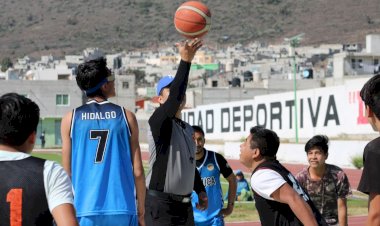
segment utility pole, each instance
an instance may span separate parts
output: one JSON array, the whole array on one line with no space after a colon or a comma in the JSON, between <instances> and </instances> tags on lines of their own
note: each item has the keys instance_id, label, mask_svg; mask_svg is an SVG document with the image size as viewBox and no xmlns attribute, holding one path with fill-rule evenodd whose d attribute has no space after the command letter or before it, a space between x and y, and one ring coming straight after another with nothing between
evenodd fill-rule
<instances>
[{"instance_id":1,"label":"utility pole","mask_svg":"<svg viewBox=\"0 0 380 226\"><path fill-rule=\"evenodd\" d=\"M297 94L297 85L296 76L297 72L296 61L295 47L298 47L302 38L304 34L305 33L301 33L301 34L294 36L290 38L285 38L285 41L289 42L290 47L289 56L292 58L293 62L293 82L294 102L294 117L295 137L295 142L297 143L299 142L298 133L298 113Z\"/></svg>"}]
</instances>

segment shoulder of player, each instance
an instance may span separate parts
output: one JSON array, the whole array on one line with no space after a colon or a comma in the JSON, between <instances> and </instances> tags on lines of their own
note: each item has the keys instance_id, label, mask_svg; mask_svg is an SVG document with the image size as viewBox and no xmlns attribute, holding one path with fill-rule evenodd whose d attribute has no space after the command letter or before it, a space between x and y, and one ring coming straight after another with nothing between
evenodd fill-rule
<instances>
[{"instance_id":1,"label":"shoulder of player","mask_svg":"<svg viewBox=\"0 0 380 226\"><path fill-rule=\"evenodd\" d=\"M71 121L73 114L73 110L72 110L68 112L67 112L62 119L63 120L70 120Z\"/></svg>"},{"instance_id":2,"label":"shoulder of player","mask_svg":"<svg viewBox=\"0 0 380 226\"><path fill-rule=\"evenodd\" d=\"M279 177L284 178L281 175L281 174L274 170L266 167L261 167L257 169L256 169L254 173L253 173L251 178L266 178Z\"/></svg>"},{"instance_id":3,"label":"shoulder of player","mask_svg":"<svg viewBox=\"0 0 380 226\"><path fill-rule=\"evenodd\" d=\"M208 155L214 154L216 159L219 160L219 159L222 160L227 161L225 157L219 153L217 152L205 149L208 153Z\"/></svg>"},{"instance_id":4,"label":"shoulder of player","mask_svg":"<svg viewBox=\"0 0 380 226\"><path fill-rule=\"evenodd\" d=\"M127 109L124 107L121 108L124 110L124 111L129 121L129 117L131 119L136 119L136 118L135 114L131 111Z\"/></svg>"},{"instance_id":5,"label":"shoulder of player","mask_svg":"<svg viewBox=\"0 0 380 226\"><path fill-rule=\"evenodd\" d=\"M327 164L329 172L327 176L329 178L335 178L339 180L343 180L346 176L347 177L344 171L339 167L335 165L333 165Z\"/></svg>"},{"instance_id":6,"label":"shoulder of player","mask_svg":"<svg viewBox=\"0 0 380 226\"><path fill-rule=\"evenodd\" d=\"M295 175L295 178L298 180L303 180L307 178L309 173L308 172L308 167L305 167Z\"/></svg>"},{"instance_id":7,"label":"shoulder of player","mask_svg":"<svg viewBox=\"0 0 380 226\"><path fill-rule=\"evenodd\" d=\"M368 152L373 152L380 153L380 137L379 137L377 138L376 138L371 141L366 145L364 150Z\"/></svg>"}]
</instances>

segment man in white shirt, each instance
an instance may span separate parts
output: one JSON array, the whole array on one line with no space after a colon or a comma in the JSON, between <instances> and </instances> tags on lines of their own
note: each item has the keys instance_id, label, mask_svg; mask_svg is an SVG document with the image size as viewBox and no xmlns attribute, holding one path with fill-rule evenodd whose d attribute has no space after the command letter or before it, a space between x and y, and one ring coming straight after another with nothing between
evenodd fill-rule
<instances>
[{"instance_id":1,"label":"man in white shirt","mask_svg":"<svg viewBox=\"0 0 380 226\"><path fill-rule=\"evenodd\" d=\"M327 225L322 216L314 206L310 198L299 185L292 174L276 160L276 156L279 145L279 139L276 132L257 126L250 129L250 135L246 138L245 142L240 145L240 160L247 168L251 168L253 171L251 179L251 186L254 192L255 204L259 214L262 226L285 225L290 225L294 226L303 225Z\"/></svg>"},{"instance_id":2,"label":"man in white shirt","mask_svg":"<svg viewBox=\"0 0 380 226\"><path fill-rule=\"evenodd\" d=\"M73 197L70 179L61 166L54 162L33 157L29 153L33 150L36 140L36 131L39 120L39 107L31 100L15 93L9 93L0 97L0 173L0 180L3 184L0 188L0 221L5 225L53 225L53 218L57 226L77 226L77 222L73 205Z\"/></svg>"}]
</instances>

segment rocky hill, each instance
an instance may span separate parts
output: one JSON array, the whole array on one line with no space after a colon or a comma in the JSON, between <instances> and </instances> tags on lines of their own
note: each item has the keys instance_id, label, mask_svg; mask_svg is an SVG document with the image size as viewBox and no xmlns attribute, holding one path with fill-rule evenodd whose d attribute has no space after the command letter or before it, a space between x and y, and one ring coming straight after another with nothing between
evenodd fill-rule
<instances>
[{"instance_id":1,"label":"rocky hill","mask_svg":"<svg viewBox=\"0 0 380 226\"><path fill-rule=\"evenodd\" d=\"M185 1L165 0L33 0L3 0L0 4L0 49L1 57L21 57L25 55L37 56L50 53L54 55L77 54L87 47L99 47L108 52L140 48L154 48L164 45L169 45L183 38L174 30L173 19L175 9ZM205 40L210 44L246 43L256 41L264 41L268 43L281 43L285 37L289 37L302 33L306 33L301 44L340 43L364 43L366 33L380 33L380 3L376 0L358 1L354 0L208 0L202 0L209 7L212 14L212 27Z\"/></svg>"}]
</instances>

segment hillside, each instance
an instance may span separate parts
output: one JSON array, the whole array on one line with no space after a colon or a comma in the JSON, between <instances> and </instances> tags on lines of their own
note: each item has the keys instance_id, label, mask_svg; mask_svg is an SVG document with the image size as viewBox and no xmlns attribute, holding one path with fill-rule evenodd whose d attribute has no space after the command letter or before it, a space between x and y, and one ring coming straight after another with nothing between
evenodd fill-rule
<instances>
[{"instance_id":1,"label":"hillside","mask_svg":"<svg viewBox=\"0 0 380 226\"><path fill-rule=\"evenodd\" d=\"M54 55L77 54L87 47L99 47L109 52L127 49L144 48L154 48L164 45L169 45L182 38L174 30L173 19L175 9L185 1L155 0L14 0L5 0L0 2L0 51L2 58L8 56L13 58L28 55L37 56L50 53ZM285 37L290 37L299 33L306 33L301 44L339 43L346 42L364 43L366 34L380 32L380 3L376 0L358 1L354 0L213 0L202 0L209 7L212 14L212 28L205 40L210 44L245 43L255 41L265 41L269 43L281 43ZM230 37L227 41L222 37Z\"/></svg>"}]
</instances>

